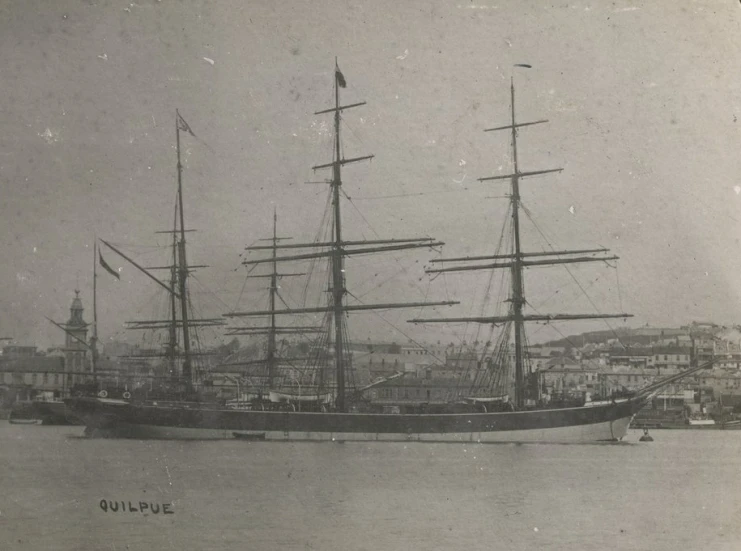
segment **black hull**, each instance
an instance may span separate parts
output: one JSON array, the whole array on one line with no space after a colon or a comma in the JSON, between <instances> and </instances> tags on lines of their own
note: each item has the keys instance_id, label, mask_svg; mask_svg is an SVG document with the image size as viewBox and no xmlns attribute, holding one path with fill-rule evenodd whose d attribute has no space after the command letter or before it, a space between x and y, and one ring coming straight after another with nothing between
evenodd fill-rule
<instances>
[{"instance_id":1,"label":"black hull","mask_svg":"<svg viewBox=\"0 0 741 551\"><path fill-rule=\"evenodd\" d=\"M84 424L82 420L73 416L66 406L64 402L37 401L32 403L32 414L35 419L40 419L43 425L80 425Z\"/></svg>"},{"instance_id":2,"label":"black hull","mask_svg":"<svg viewBox=\"0 0 741 551\"><path fill-rule=\"evenodd\" d=\"M280 440L351 440L364 441L389 440L512 442L585 442L619 440L624 436L635 413L643 406L642 402L632 400L584 407L514 412L445 414L399 414L284 412L230 410L210 405L172 405L138 404L93 398L73 398L65 401L72 412L86 422L86 434L112 437L194 439L229 438Z\"/></svg>"}]
</instances>

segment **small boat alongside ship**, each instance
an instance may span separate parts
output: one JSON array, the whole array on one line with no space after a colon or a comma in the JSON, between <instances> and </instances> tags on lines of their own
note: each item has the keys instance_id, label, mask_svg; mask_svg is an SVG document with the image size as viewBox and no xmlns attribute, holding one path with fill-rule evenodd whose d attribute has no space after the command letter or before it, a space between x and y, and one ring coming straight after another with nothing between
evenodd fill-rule
<instances>
[{"instance_id":1,"label":"small boat alongside ship","mask_svg":"<svg viewBox=\"0 0 741 551\"><path fill-rule=\"evenodd\" d=\"M12 404L8 414L8 422L12 424L40 424L41 420L35 414L31 401L19 401Z\"/></svg>"},{"instance_id":2,"label":"small boat alongside ship","mask_svg":"<svg viewBox=\"0 0 741 551\"><path fill-rule=\"evenodd\" d=\"M35 418L40 420L41 424L46 425L81 425L82 421L73 417L64 403L64 399L57 398L45 399L36 399L31 402L32 414Z\"/></svg>"},{"instance_id":3,"label":"small boat alongside ship","mask_svg":"<svg viewBox=\"0 0 741 551\"><path fill-rule=\"evenodd\" d=\"M12 424L32 424L55 425L79 425L83 424L81 420L68 417L68 410L62 398L49 397L42 394L28 401L15 402L10 408L7 413L7 419Z\"/></svg>"},{"instance_id":4,"label":"small boat alongside ship","mask_svg":"<svg viewBox=\"0 0 741 551\"><path fill-rule=\"evenodd\" d=\"M330 169L329 190L331 239L325 241L290 246L311 248L313 252L248 261L244 264L288 262L320 258L329 260L329 298L327 306L278 309L273 302L268 310L226 313L231 318L270 316L275 329L275 316L315 313L324 315L326 348L332 348L333 372L322 369L308 400L321 407L302 411L294 406L308 398L267 386L271 402L286 406L265 408L264 400L257 408L244 401L229 405L202 399L198 380L191 369L188 329L187 280L189 269L185 259L185 229L183 221L180 152L180 131L192 132L177 114L179 228L173 234L180 237L177 246L177 281L166 287L174 300L182 300L179 319L173 314L172 331L181 331L185 357L180 370L181 391L177 399L129 400L95 397L70 397L64 403L86 423L86 434L101 437L126 438L359 441L480 442L532 442L585 443L622 440L635 414L664 386L711 366L712 361L658 381L626 398L591 403L551 404L541 396L536 374L527 363L525 328L527 322L552 322L588 319L625 318L629 314L530 314L525 312L524 270L531 267L586 262L615 261L614 256L574 256L607 252L606 248L527 253L521 249L519 223L521 206L519 190L520 181L530 176L558 172L562 169L524 171L518 166L517 141L518 129L547 121L518 122L515 117L515 88L511 84L511 122L493 129L511 132L513 173L480 180L509 180L511 187L508 226L514 232L506 250L498 250L495 255L438 260L464 263L457 267L427 270L431 273L482 269L507 271L511 275L506 315L410 320L415 323L470 323L502 328L496 359L488 362L480 377L451 400L450 407L434 412L406 413L380 413L358 397L363 391L348 384L350 354L347 345L347 318L350 313L364 310L455 305L454 301L373 304L349 303L344 260L350 256L442 245L430 238L351 241L344 238L341 212L342 168L350 163L371 159L372 155L344 158L340 142L341 112L365 103L340 104L340 91L347 83L338 66L334 66L334 107L315 113L334 115L333 161L312 168ZM509 361L510 335L514 336L514 362ZM494 260L486 265L467 265L467 261ZM273 250L284 247L274 244Z\"/></svg>"},{"instance_id":5,"label":"small boat alongside ship","mask_svg":"<svg viewBox=\"0 0 741 551\"><path fill-rule=\"evenodd\" d=\"M741 430L741 420L734 414L728 411L733 408L724 408L720 398L715 413L709 413L704 403L694 412L688 405L678 408L658 409L647 407L638 413L631 424L631 428L640 429L670 429L693 430Z\"/></svg>"},{"instance_id":6,"label":"small boat alongside ship","mask_svg":"<svg viewBox=\"0 0 741 551\"><path fill-rule=\"evenodd\" d=\"M631 423L630 428L637 429L664 429L687 430L741 430L741 420L717 421L711 418L706 419L686 419L682 420L670 419L636 419Z\"/></svg>"}]
</instances>

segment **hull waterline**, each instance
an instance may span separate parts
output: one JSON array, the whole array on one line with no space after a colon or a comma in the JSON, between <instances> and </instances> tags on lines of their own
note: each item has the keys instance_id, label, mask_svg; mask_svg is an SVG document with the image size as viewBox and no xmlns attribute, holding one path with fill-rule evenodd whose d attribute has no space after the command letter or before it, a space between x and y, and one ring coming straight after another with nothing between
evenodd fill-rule
<instances>
[{"instance_id":1,"label":"hull waterline","mask_svg":"<svg viewBox=\"0 0 741 551\"><path fill-rule=\"evenodd\" d=\"M177 405L132 404L122 401L88 398L68 400L68 405L86 424L86 435L96 437L147 439L231 439L289 441L392 441L504 443L508 442L559 443L585 443L607 441L618 441L624 437L632 419L643 403L631 401L599 406L514 412L446 414L397 414L237 411L202 405L181 406Z\"/></svg>"}]
</instances>

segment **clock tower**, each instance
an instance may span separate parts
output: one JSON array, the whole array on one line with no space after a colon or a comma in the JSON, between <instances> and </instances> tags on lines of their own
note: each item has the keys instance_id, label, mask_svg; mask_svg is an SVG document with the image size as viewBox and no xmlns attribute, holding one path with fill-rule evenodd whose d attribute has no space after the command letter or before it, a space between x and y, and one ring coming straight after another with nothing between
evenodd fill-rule
<instances>
[{"instance_id":1,"label":"clock tower","mask_svg":"<svg viewBox=\"0 0 741 551\"><path fill-rule=\"evenodd\" d=\"M86 359L88 349L86 336L87 338L88 325L83 319L83 308L81 299L79 297L79 290L75 290L75 297L72 302L70 309L70 317L65 326L65 370L67 373L67 381L70 386L76 383L85 381L90 368Z\"/></svg>"}]
</instances>

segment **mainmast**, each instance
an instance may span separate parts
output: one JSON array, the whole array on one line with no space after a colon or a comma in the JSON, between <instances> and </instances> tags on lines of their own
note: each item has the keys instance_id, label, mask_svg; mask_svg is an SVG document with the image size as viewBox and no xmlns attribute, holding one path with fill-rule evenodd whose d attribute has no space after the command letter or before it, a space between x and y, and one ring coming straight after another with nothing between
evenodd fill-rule
<instances>
[{"instance_id":1,"label":"mainmast","mask_svg":"<svg viewBox=\"0 0 741 551\"><path fill-rule=\"evenodd\" d=\"M513 78L511 84L511 124L486 130L484 132L506 130L511 131L511 140L513 172L507 175L479 178L479 181L510 179L511 188L510 199L511 204L513 231L513 250L512 254L466 257L450 259L437 259L432 262L459 262L490 259L507 261L481 265L466 265L447 268L427 269L426 273L434 273L490 269L511 269L510 315L494 317L470 317L435 319L421 319L409 320L414 323L445 322L468 322L497 325L512 322L514 327L515 347L515 408L522 409L525 405L525 339L524 326L526 321L547 321L616 318L632 317L628 314L570 314L528 315L524 314L525 299L523 271L525 267L613 260L617 260L618 256L586 257L571 257L565 255L608 252L605 248L595 249L567 250L547 252L523 252L521 248L519 215L521 206L519 183L522 178L548 173L561 172L561 168L522 172L519 167L517 144L518 128L549 122L544 120L517 124L515 112L515 92ZM548 257L567 256L563 258L545 258L541 260L527 260L531 257Z\"/></svg>"},{"instance_id":2,"label":"mainmast","mask_svg":"<svg viewBox=\"0 0 741 551\"><path fill-rule=\"evenodd\" d=\"M512 189L511 200L515 250L512 266L512 304L514 319L515 343L515 355L516 405L521 408L524 403L524 377L523 360L524 356L522 346L524 325L523 318L524 295L523 280L523 270L520 243L519 218L520 199L519 190L519 173L517 151L517 128L515 118L514 89L513 81L511 81L511 123L513 170L511 185Z\"/></svg>"},{"instance_id":3,"label":"mainmast","mask_svg":"<svg viewBox=\"0 0 741 551\"><path fill-rule=\"evenodd\" d=\"M192 369L188 318L187 289L186 283L189 271L187 266L183 200L182 173L180 138L181 128L193 133L176 108L176 133L177 167L178 197L180 229L180 240L178 244L179 260L179 275L178 279L182 322L184 357L182 368L182 377L188 391L192 386Z\"/></svg>"},{"instance_id":4,"label":"mainmast","mask_svg":"<svg viewBox=\"0 0 741 551\"><path fill-rule=\"evenodd\" d=\"M332 314L334 327L336 396L335 407L340 412L346 411L346 382L345 378L346 362L344 346L347 337L344 330L344 318L346 313L351 311L402 308L418 306L449 305L458 303L454 301L411 303L366 304L350 305L345 304L346 280L344 273L344 260L346 256L424 247L432 247L444 244L429 238L398 239L365 241L343 241L340 199L342 182L341 167L347 164L372 159L374 155L369 155L347 159L342 157L341 138L341 112L347 109L365 105L365 101L344 106L340 105L340 88L346 88L346 81L336 62L334 74L334 107L314 113L316 114L334 113L334 133L333 162L315 166L313 170L332 168L332 178L328 182L332 199L332 240L324 243L307 243L286 245L286 247L326 248L317 252L250 261L244 261L245 265L269 262L301 260L325 257L330 260L331 274L331 304L327 307L291 309L249 312L234 312L224 315L229 317L328 312ZM370 244L385 246L366 247ZM347 248L361 245L366 246L358 248Z\"/></svg>"},{"instance_id":5,"label":"mainmast","mask_svg":"<svg viewBox=\"0 0 741 551\"><path fill-rule=\"evenodd\" d=\"M341 411L345 411L345 384L343 324L344 320L343 303L345 292L345 279L343 266L340 197L341 177L340 118L339 88L346 86L344 77L340 71L336 59L334 86L335 103L334 120L335 137L333 176L330 184L332 192L333 204L334 243L332 247L332 292L334 312L335 340L335 360L337 391L336 407Z\"/></svg>"}]
</instances>

